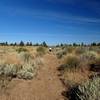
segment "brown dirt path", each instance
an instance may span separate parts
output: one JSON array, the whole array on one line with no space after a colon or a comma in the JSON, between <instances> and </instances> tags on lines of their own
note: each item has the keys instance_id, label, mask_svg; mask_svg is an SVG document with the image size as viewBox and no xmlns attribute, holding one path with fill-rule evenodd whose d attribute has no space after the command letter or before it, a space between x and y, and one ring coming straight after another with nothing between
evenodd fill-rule
<instances>
[{"instance_id":1,"label":"brown dirt path","mask_svg":"<svg viewBox=\"0 0 100 100\"><path fill-rule=\"evenodd\" d=\"M32 80L27 81L23 80L16 79L11 82L12 86L13 87L7 90L11 91L5 94L7 95L4 95L0 96L0 100L63 100L63 96L62 98L61 93L64 89L64 88L60 80L59 81L59 77L57 76L59 72L57 70L58 65L59 67L59 63L56 57L52 54L47 54L43 57L44 61L44 65L40 67L40 69L37 76Z\"/></svg>"}]
</instances>

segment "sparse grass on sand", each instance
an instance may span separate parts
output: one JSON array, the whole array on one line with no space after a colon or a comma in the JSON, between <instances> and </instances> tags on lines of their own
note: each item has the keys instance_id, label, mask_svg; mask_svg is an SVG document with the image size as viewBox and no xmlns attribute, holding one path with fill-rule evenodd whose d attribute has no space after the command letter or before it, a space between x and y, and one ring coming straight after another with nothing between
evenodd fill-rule
<instances>
[{"instance_id":1,"label":"sparse grass on sand","mask_svg":"<svg viewBox=\"0 0 100 100\"><path fill-rule=\"evenodd\" d=\"M44 63L41 61L43 61L41 57L35 57L36 55L36 48L28 47L20 47L14 46L16 47L12 46L0 46L0 87L4 87L4 88L8 86L8 82L10 85L10 83L13 78L17 78L22 79L29 80L34 78L36 74L38 69L39 69L38 66ZM8 79L10 78L11 80Z\"/></svg>"},{"instance_id":2,"label":"sparse grass on sand","mask_svg":"<svg viewBox=\"0 0 100 100\"><path fill-rule=\"evenodd\" d=\"M46 48L42 46L35 46L37 47L31 46L22 46L24 47L16 46L0 46L0 91L4 91L0 94L0 100L8 100L7 97L9 97L9 100L18 100L19 97L21 99L19 100L29 100L27 99L30 95L30 100L33 100L33 93L35 96L35 94L32 89L35 89L36 92L38 88L38 90L39 96L35 97L37 98L42 95L45 90L45 89L52 90L52 92L46 91L47 93L44 94L49 95L48 100L52 100L50 96L52 94L55 97L56 94L51 93L54 91L56 92L54 93L58 93L58 91L54 89L56 89L60 88L55 86L61 86L59 79L60 79L63 84L64 85L66 90L61 93L65 96L65 100L67 99L72 100L73 94L74 92L74 100L100 100L96 97L100 97L100 90L99 86L100 82L100 47L80 47L70 46L56 47L51 51L54 53L48 53L48 48ZM16 90L15 97L12 96L14 95L9 94L9 90L11 94L14 87L16 87L15 91ZM21 96L22 94L18 97L17 92L18 94L18 91L19 90L23 90L20 93L24 93L23 97ZM36 75L40 67L41 70L39 72L40 74L37 79ZM37 81L34 86L32 85L33 80L35 81L33 82ZM30 88L30 93L27 92L29 88ZM23 81L24 85L20 83ZM48 85L52 87L49 89ZM56 70L58 68L59 72ZM39 88L35 86L38 86L39 84ZM26 87L27 85L27 90L25 89ZM34 88L30 87L33 86ZM44 88L41 87L44 86ZM18 90L17 90L17 86L18 88ZM39 91L40 89L41 93ZM98 94L95 93L98 92ZM39 99L34 99L37 100Z\"/></svg>"}]
</instances>

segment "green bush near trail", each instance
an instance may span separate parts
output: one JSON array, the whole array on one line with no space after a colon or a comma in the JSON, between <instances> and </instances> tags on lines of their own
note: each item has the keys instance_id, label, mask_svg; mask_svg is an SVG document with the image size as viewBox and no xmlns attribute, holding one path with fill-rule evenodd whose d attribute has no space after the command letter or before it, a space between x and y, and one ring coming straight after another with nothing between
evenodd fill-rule
<instances>
[{"instance_id":1,"label":"green bush near trail","mask_svg":"<svg viewBox=\"0 0 100 100\"><path fill-rule=\"evenodd\" d=\"M24 48L22 48L22 47L15 50L19 53L24 52L28 52L28 50Z\"/></svg>"},{"instance_id":2,"label":"green bush near trail","mask_svg":"<svg viewBox=\"0 0 100 100\"><path fill-rule=\"evenodd\" d=\"M11 64L4 64L0 65L0 75L3 76L10 77L14 78L12 77L17 77L23 79L32 79L36 73L36 66L35 66L32 64L19 65Z\"/></svg>"},{"instance_id":3,"label":"green bush near trail","mask_svg":"<svg viewBox=\"0 0 100 100\"><path fill-rule=\"evenodd\" d=\"M94 78L92 79L94 80L89 80L86 82L82 84L77 87L72 89L72 90L71 92L70 90L71 94L70 100L74 99L75 100L100 100L100 77L96 77Z\"/></svg>"},{"instance_id":4,"label":"green bush near trail","mask_svg":"<svg viewBox=\"0 0 100 100\"><path fill-rule=\"evenodd\" d=\"M65 66L64 69L76 69L80 67L80 60L77 56L73 55L68 55L68 56L64 58L64 64L63 65Z\"/></svg>"},{"instance_id":5,"label":"green bush near trail","mask_svg":"<svg viewBox=\"0 0 100 100\"><path fill-rule=\"evenodd\" d=\"M45 54L46 52L46 48L41 46L36 49L36 50L39 56L41 56Z\"/></svg>"}]
</instances>

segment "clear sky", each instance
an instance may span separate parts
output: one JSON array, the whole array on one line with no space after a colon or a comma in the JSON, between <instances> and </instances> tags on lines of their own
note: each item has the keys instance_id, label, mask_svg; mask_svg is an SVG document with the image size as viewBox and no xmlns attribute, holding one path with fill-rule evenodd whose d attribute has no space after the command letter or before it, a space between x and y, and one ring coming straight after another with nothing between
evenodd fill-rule
<instances>
[{"instance_id":1,"label":"clear sky","mask_svg":"<svg viewBox=\"0 0 100 100\"><path fill-rule=\"evenodd\" d=\"M50 44L64 43L83 42L87 43L94 42L100 42L100 0L0 0L0 42L6 41L11 42L19 41L22 40L26 42L27 41L31 41L35 43L45 41Z\"/></svg>"}]
</instances>

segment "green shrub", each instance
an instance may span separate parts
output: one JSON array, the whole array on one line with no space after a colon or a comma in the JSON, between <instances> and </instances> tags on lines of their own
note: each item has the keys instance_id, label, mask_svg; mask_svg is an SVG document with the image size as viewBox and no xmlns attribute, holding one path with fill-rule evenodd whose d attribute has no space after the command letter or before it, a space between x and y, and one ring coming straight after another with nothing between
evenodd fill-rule
<instances>
[{"instance_id":1,"label":"green shrub","mask_svg":"<svg viewBox=\"0 0 100 100\"><path fill-rule=\"evenodd\" d=\"M4 68L4 74L7 76L16 76L17 74L18 68L17 70L18 66L14 64L7 64Z\"/></svg>"},{"instance_id":2,"label":"green shrub","mask_svg":"<svg viewBox=\"0 0 100 100\"><path fill-rule=\"evenodd\" d=\"M36 49L36 50L39 56L40 55L41 56L45 54L46 52L46 48L41 46Z\"/></svg>"},{"instance_id":3,"label":"green shrub","mask_svg":"<svg viewBox=\"0 0 100 100\"><path fill-rule=\"evenodd\" d=\"M97 53L93 51L88 51L86 52L80 56L80 59L81 61L86 63L87 61L88 64L94 62L94 59L95 61L97 57Z\"/></svg>"},{"instance_id":4,"label":"green shrub","mask_svg":"<svg viewBox=\"0 0 100 100\"><path fill-rule=\"evenodd\" d=\"M83 84L78 86L78 93L76 90L75 96L79 97L78 98L78 100L99 100L100 98L100 78L98 77L96 78L95 78L92 80L90 80Z\"/></svg>"},{"instance_id":5,"label":"green shrub","mask_svg":"<svg viewBox=\"0 0 100 100\"><path fill-rule=\"evenodd\" d=\"M28 80L32 79L34 75L33 74L33 73L28 72L25 70L26 71L22 70L19 72L18 73L18 78L21 79L30 79Z\"/></svg>"},{"instance_id":6,"label":"green shrub","mask_svg":"<svg viewBox=\"0 0 100 100\"><path fill-rule=\"evenodd\" d=\"M21 70L17 73L18 78L25 79L32 79L36 73L36 67L33 66L35 65L28 64L26 65L24 65Z\"/></svg>"},{"instance_id":7,"label":"green shrub","mask_svg":"<svg viewBox=\"0 0 100 100\"><path fill-rule=\"evenodd\" d=\"M1 65L0 66L0 77L4 72L5 65L3 64Z\"/></svg>"},{"instance_id":8,"label":"green shrub","mask_svg":"<svg viewBox=\"0 0 100 100\"><path fill-rule=\"evenodd\" d=\"M64 50L61 50L56 53L57 58L59 59L63 57L63 56L67 54L67 51L64 47Z\"/></svg>"},{"instance_id":9,"label":"green shrub","mask_svg":"<svg viewBox=\"0 0 100 100\"><path fill-rule=\"evenodd\" d=\"M63 56L63 52L58 52L56 55L58 59L61 59Z\"/></svg>"},{"instance_id":10,"label":"green shrub","mask_svg":"<svg viewBox=\"0 0 100 100\"><path fill-rule=\"evenodd\" d=\"M77 56L73 55L68 55L65 59L64 57L64 62L65 68L74 69L79 68L80 64L80 60Z\"/></svg>"},{"instance_id":11,"label":"green shrub","mask_svg":"<svg viewBox=\"0 0 100 100\"><path fill-rule=\"evenodd\" d=\"M10 76L14 77L12 76L16 76L18 70L18 66L14 64L4 64L0 65L0 75Z\"/></svg>"},{"instance_id":12,"label":"green shrub","mask_svg":"<svg viewBox=\"0 0 100 100\"><path fill-rule=\"evenodd\" d=\"M17 67L19 66L12 64L3 64L1 65L0 66L0 89L6 89L8 86L13 77L16 77L17 75L18 68L17 70Z\"/></svg>"},{"instance_id":13,"label":"green shrub","mask_svg":"<svg viewBox=\"0 0 100 100\"><path fill-rule=\"evenodd\" d=\"M2 64L4 65L0 65L0 76L10 77L14 78L12 77L17 77L23 79L31 79L35 76L33 75L37 75L36 74L37 67L32 64L16 65L14 64Z\"/></svg>"},{"instance_id":14,"label":"green shrub","mask_svg":"<svg viewBox=\"0 0 100 100\"><path fill-rule=\"evenodd\" d=\"M15 50L19 53L24 52L28 52L28 50L24 48L22 48L22 47Z\"/></svg>"}]
</instances>

